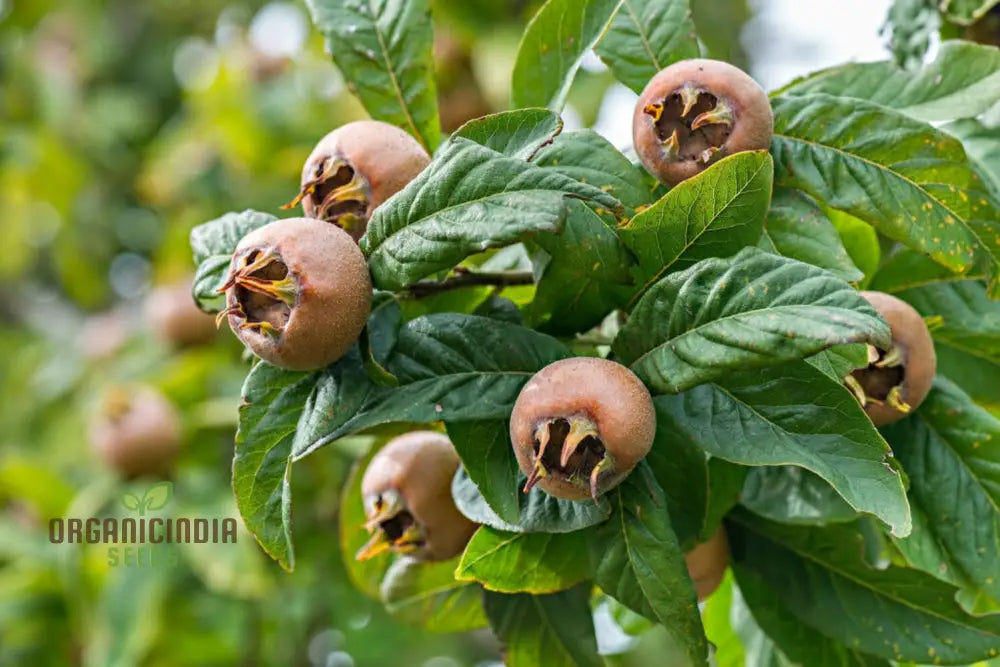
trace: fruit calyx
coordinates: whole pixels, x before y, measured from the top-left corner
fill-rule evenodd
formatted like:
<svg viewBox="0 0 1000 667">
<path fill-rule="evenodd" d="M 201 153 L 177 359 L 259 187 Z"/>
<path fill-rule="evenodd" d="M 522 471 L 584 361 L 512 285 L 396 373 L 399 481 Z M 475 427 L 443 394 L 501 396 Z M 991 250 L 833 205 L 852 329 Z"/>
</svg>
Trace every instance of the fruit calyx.
<svg viewBox="0 0 1000 667">
<path fill-rule="evenodd" d="M 868 344 L 868 366 L 854 371 L 845 378 L 845 383 L 858 399 L 862 407 L 872 404 L 877 405 L 886 405 L 904 414 L 908 414 L 913 409 L 903 398 L 903 381 L 905 377 L 905 351 L 901 346 L 894 344 L 886 351 Z"/>
<path fill-rule="evenodd" d="M 424 530 L 409 511 L 401 494 L 397 491 L 390 489 L 381 493 L 365 496 L 364 501 L 369 518 L 363 526 L 372 534 L 369 540 L 355 555 L 356 560 L 361 561 L 369 560 L 389 550 L 401 553 L 411 553 L 423 548 L 426 542 Z"/>
<path fill-rule="evenodd" d="M 523 489 L 525 493 L 529 492 L 541 478 L 550 477 L 578 486 L 588 485 L 592 499 L 597 504 L 601 478 L 606 472 L 614 469 L 614 463 L 601 438 L 596 424 L 587 414 L 576 414 L 565 417 L 555 417 L 539 420 L 534 428 L 534 452 L 533 468 Z"/>
<path fill-rule="evenodd" d="M 712 161 L 730 135 L 734 120 L 732 107 L 724 100 L 696 85 L 687 83 L 660 100 L 646 104 L 642 111 L 652 118 L 657 135 L 662 144 L 665 160 L 672 162 L 687 160 L 707 165 Z"/>
<path fill-rule="evenodd" d="M 289 203 L 280 208 L 287 210 L 296 207 L 307 197 L 311 198 L 315 211 L 313 217 L 339 226 L 350 233 L 367 220 L 367 213 L 371 199 L 371 187 L 367 180 L 342 157 L 333 154 L 317 164 L 312 177 L 304 182 L 297 196 Z"/>
<path fill-rule="evenodd" d="M 287 267 L 278 254 L 270 250 L 253 249 L 237 259 L 225 282 L 216 292 L 224 293 L 235 286 L 236 302 L 220 312 L 215 320 L 218 327 L 226 317 L 232 315 L 241 320 L 240 329 L 252 329 L 274 337 L 279 336 L 290 316 L 291 310 L 295 305 L 298 291 L 296 281 L 288 272 Z"/>
</svg>

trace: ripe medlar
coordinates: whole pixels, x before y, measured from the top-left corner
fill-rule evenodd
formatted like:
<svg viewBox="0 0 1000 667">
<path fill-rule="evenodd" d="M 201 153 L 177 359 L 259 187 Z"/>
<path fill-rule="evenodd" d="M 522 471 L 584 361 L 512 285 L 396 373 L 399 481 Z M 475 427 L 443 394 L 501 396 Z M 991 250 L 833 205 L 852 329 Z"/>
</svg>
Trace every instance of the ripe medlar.
<svg viewBox="0 0 1000 667">
<path fill-rule="evenodd" d="M 694 584 L 699 602 L 710 596 L 719 587 L 729 563 L 729 551 L 727 535 L 724 528 L 720 526 L 716 531 L 706 542 L 700 543 L 685 554 L 686 561 L 689 574 Z"/>
<path fill-rule="evenodd" d="M 520 468 L 527 476 L 525 492 L 537 485 L 552 496 L 569 500 L 597 499 L 600 495 L 619 484 L 650 449 L 655 433 L 655 413 L 649 391 L 627 367 L 601 358 L 577 357 L 554 362 L 535 374 L 522 389 L 515 403 L 510 421 L 510 437 Z"/>
<path fill-rule="evenodd" d="M 647 84 L 636 105 L 633 118 L 633 143 L 639 158 L 648 171 L 664 184 L 675 185 L 695 175 L 723 157 L 739 152 L 769 148 L 773 132 L 773 112 L 766 94 L 754 80 L 741 70 L 727 63 L 708 59 L 692 59 L 678 62 L 658 72 Z"/>
<path fill-rule="evenodd" d="M 936 372 L 936 358 L 934 346 L 927 326 L 920 314 L 907 303 L 891 295 L 880 292 L 863 291 L 859 294 L 866 299 L 889 325 L 892 337 L 891 347 L 887 351 L 869 345 L 869 365 L 848 375 L 845 382 L 858 398 L 873 423 L 880 426 L 898 421 L 922 403 L 929 391 Z"/>
<path fill-rule="evenodd" d="M 368 221 L 374 209 L 404 187 L 426 167 L 430 159 L 424 148 L 410 135 L 397 127 L 380 121 L 363 120 L 349 123 L 331 132 L 322 138 L 307 159 L 302 170 L 300 192 L 293 201 L 282 208 L 292 208 L 301 203 L 305 217 L 314 218 L 333 223 L 344 229 L 357 241 L 365 234 Z"/>
<path fill-rule="evenodd" d="M 146 317 L 150 328 L 160 339 L 169 344 L 178 346 L 195 345 L 209 342 L 215 336 L 217 328 L 212 316 L 200 310 L 195 304 L 191 295 L 190 280 L 183 282 L 161 286 L 151 291 L 146 304 Z"/>
<path fill-rule="evenodd" d="M 227 315 L 231 329 L 257 356 L 278 367 L 294 370 L 310 370 L 323 367 L 339 359 L 359 336 L 365 324 L 371 305 L 372 287 L 364 255 L 347 233 L 338 227 L 311 219 L 293 218 L 272 222 L 250 233 L 241 240 L 234 253 L 226 282 L 218 291 L 226 293 L 227 308 L 219 314 L 219 321 Z"/>
<path fill-rule="evenodd" d="M 366 560 L 389 550 L 429 561 L 446 560 L 462 552 L 477 527 L 457 510 L 451 492 L 451 482 L 460 462 L 451 442 L 445 435 L 428 431 L 416 431 L 394 438 L 373 456 L 362 478 L 362 497 L 367 520 L 365 526 L 372 534 L 371 540 L 355 554 L 358 560 Z"/>
<path fill-rule="evenodd" d="M 150 387 L 141 387 L 129 390 L 115 389 L 107 394 L 96 418 L 91 425 L 90 438 L 93 450 L 108 465 L 128 477 L 150 474 L 161 474 L 167 471 L 179 452 L 181 443 L 180 419 L 175 409 L 162 394 Z"/>
</svg>

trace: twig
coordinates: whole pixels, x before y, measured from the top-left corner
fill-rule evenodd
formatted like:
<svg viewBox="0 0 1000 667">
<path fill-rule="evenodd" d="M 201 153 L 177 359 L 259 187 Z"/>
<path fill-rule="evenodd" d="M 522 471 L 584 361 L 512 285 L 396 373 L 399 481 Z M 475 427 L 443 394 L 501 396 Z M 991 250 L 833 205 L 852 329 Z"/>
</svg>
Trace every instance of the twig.
<svg viewBox="0 0 1000 667">
<path fill-rule="evenodd" d="M 427 280 L 418 282 L 408 287 L 407 291 L 410 298 L 420 299 L 440 293 L 456 289 L 473 286 L 493 286 L 502 288 L 512 286 L 533 284 L 534 277 L 531 271 L 474 272 L 469 271 L 460 267 L 455 270 L 456 275 L 441 281 Z"/>
</svg>

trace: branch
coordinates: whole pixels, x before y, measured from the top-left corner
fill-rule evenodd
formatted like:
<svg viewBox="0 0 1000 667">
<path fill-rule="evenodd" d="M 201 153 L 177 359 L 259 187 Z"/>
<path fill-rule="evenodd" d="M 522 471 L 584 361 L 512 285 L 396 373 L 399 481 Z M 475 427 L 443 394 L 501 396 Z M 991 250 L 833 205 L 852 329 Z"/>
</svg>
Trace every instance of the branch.
<svg viewBox="0 0 1000 667">
<path fill-rule="evenodd" d="M 456 276 L 441 281 L 427 280 L 418 282 L 408 287 L 407 291 L 410 298 L 420 299 L 447 291 L 473 286 L 493 286 L 501 288 L 522 285 L 529 285 L 534 283 L 534 277 L 532 271 L 476 272 L 472 272 L 462 267 L 458 267 L 455 270 Z"/>
</svg>

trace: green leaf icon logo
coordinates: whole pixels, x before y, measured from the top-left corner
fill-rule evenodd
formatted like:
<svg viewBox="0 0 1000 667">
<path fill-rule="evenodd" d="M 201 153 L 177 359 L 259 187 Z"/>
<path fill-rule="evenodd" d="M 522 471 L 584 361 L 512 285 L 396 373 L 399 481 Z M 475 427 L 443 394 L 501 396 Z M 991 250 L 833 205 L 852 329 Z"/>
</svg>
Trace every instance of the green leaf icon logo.
<svg viewBox="0 0 1000 667">
<path fill-rule="evenodd" d="M 172 482 L 162 482 L 148 489 L 143 498 L 143 504 L 145 509 L 155 510 L 164 508 L 172 496 Z"/>
<path fill-rule="evenodd" d="M 127 509 L 132 510 L 138 510 L 140 507 L 140 499 L 132 493 L 125 493 L 122 497 L 121 501 L 123 506 Z"/>
</svg>

